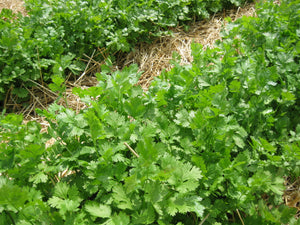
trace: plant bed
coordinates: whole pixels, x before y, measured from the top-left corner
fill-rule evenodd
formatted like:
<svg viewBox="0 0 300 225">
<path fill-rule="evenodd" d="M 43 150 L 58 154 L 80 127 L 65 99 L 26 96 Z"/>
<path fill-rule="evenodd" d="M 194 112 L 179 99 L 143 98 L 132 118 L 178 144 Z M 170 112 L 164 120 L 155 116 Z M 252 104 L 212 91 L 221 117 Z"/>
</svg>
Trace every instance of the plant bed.
<svg viewBox="0 0 300 225">
<path fill-rule="evenodd" d="M 200 44 L 191 44 L 193 62 L 182 66 L 179 53 L 174 53 L 171 61 L 173 68 L 154 79 L 146 92 L 136 84 L 141 75 L 136 64 L 126 67 L 121 71 L 113 71 L 106 65 L 102 65 L 101 73 L 97 73 L 98 84 L 87 89 L 77 88 L 72 89 L 88 107 L 78 111 L 53 103 L 47 110 L 38 110 L 38 114 L 45 117 L 50 125 L 46 133 L 40 133 L 40 124 L 33 122 L 22 124 L 22 116 L 10 114 L 1 117 L 1 153 L 0 200 L 2 213 L 0 217 L 2 223 L 96 224 L 297 224 L 294 215 L 298 209 L 285 206 L 282 197 L 284 190 L 284 176 L 289 176 L 292 188 L 296 188 L 295 182 L 299 176 L 299 89 L 297 77 L 299 73 L 299 5 L 298 1 L 285 1 L 279 6 L 269 3 L 260 6 L 256 17 L 244 17 L 227 25 L 221 39 L 211 48 L 204 49 Z M 50 140 L 54 140 L 51 144 L 44 146 Z"/>
</svg>

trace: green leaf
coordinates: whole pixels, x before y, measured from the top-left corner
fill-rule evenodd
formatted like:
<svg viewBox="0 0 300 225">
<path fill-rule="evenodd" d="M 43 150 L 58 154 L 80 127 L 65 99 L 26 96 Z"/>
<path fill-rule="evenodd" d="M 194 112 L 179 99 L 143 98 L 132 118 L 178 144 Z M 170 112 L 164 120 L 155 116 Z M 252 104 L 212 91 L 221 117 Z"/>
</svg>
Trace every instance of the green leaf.
<svg viewBox="0 0 300 225">
<path fill-rule="evenodd" d="M 86 204 L 85 205 L 85 210 L 91 215 L 96 217 L 107 218 L 111 216 L 111 208 L 109 206 L 97 203 L 98 202 L 90 202 Z"/>
<path fill-rule="evenodd" d="M 186 109 L 184 109 L 180 111 L 175 115 L 177 119 L 173 121 L 177 124 L 180 125 L 182 125 L 184 127 L 189 127 L 190 123 L 190 118 L 191 120 L 192 116 Z"/>
<path fill-rule="evenodd" d="M 64 200 L 58 197 L 55 196 L 53 197 L 48 200 L 48 204 L 53 207 L 57 208 L 61 208 L 61 206 L 64 202 Z"/>
<path fill-rule="evenodd" d="M 123 212 L 119 212 L 121 213 L 112 216 L 112 219 L 113 225 L 129 225 L 130 223 L 130 217 Z"/>
<path fill-rule="evenodd" d="M 170 198 L 168 202 L 167 213 L 171 215 L 171 216 L 175 216 L 176 213 L 180 213 L 193 212 L 195 211 L 195 206 L 197 203 L 197 211 L 199 214 L 199 205 L 202 199 L 198 197 L 194 196 L 177 195 L 174 197 Z"/>
<path fill-rule="evenodd" d="M 280 217 L 281 215 L 280 221 L 284 224 L 288 224 L 292 219 L 297 212 L 297 209 L 295 208 L 288 207 L 284 207 L 283 211 L 281 212 L 280 213 Z"/>
<path fill-rule="evenodd" d="M 285 101 L 295 101 L 296 99 L 295 95 L 293 93 L 285 91 L 284 91 L 280 94 L 282 94 L 282 100 Z"/>
<path fill-rule="evenodd" d="M 125 101 L 124 106 L 125 111 L 131 116 L 135 118 L 138 117 L 142 117 L 144 115 L 145 111 L 145 107 L 141 99 L 142 98 L 136 97 L 134 98 L 132 98 L 127 101 Z"/>
<path fill-rule="evenodd" d="M 29 179 L 29 181 L 35 183 L 33 184 L 46 183 L 48 180 L 48 176 L 42 172 L 39 173 L 33 176 Z"/>
<path fill-rule="evenodd" d="M 121 209 L 133 209 L 133 206 L 130 199 L 125 192 L 122 186 L 120 185 L 115 185 L 113 188 L 113 195 L 114 201 L 117 203 L 117 207 Z"/>
<path fill-rule="evenodd" d="M 25 159 L 26 158 L 33 160 L 39 157 L 43 154 L 45 150 L 42 146 L 35 144 L 30 144 L 32 145 L 28 145 L 24 150 L 20 152 L 20 156 Z M 25 139 L 31 142 L 35 140 L 34 137 L 30 138 L 27 136 L 23 139 Z"/>
<path fill-rule="evenodd" d="M 60 182 L 56 184 L 54 192 L 54 195 L 58 197 L 63 199 L 67 199 L 69 194 L 70 187 L 67 183 L 63 182 Z M 77 187 L 72 187 L 75 188 Z"/>
<path fill-rule="evenodd" d="M 90 133 L 92 138 L 95 144 L 97 139 L 103 139 L 105 136 L 104 132 L 103 125 L 93 110 L 88 110 L 85 114 L 85 118 L 86 118 L 90 129 Z"/>
<path fill-rule="evenodd" d="M 12 92 L 12 93 L 17 95 L 18 97 L 23 98 L 27 97 L 29 93 L 25 88 L 14 88 Z"/>
<path fill-rule="evenodd" d="M 235 143 L 238 147 L 243 148 L 245 147 L 245 143 L 244 143 L 243 139 L 236 135 L 232 137 L 234 138 L 233 139 Z"/>
<path fill-rule="evenodd" d="M 107 116 L 106 121 L 107 123 L 114 128 L 120 127 L 124 125 L 125 123 L 125 117 L 121 115 L 117 112 L 112 112 Z"/>
<path fill-rule="evenodd" d="M 140 213 L 135 213 L 133 216 L 133 222 L 136 224 L 153 224 L 156 216 L 155 211 L 152 205 L 151 204 L 147 204 L 146 208 L 145 208 L 141 210 L 140 209 Z"/>
<path fill-rule="evenodd" d="M 230 92 L 235 92 L 233 93 L 239 92 L 241 87 L 241 83 L 239 81 L 235 80 L 233 80 L 230 84 L 229 86 L 230 90 Z"/>
<path fill-rule="evenodd" d="M 79 208 L 78 208 L 80 204 L 78 201 L 76 201 L 69 199 L 62 199 L 55 196 L 48 200 L 48 204 L 53 207 L 59 209 L 60 214 L 63 216 L 65 216 L 67 212 L 75 212 L 79 210 Z"/>
<path fill-rule="evenodd" d="M 12 182 L 5 178 L 1 176 L 0 179 L 0 205 L 2 206 L 0 209 L 3 207 L 8 210 L 17 213 L 21 207 L 24 207 L 26 200 L 27 202 L 30 198 L 28 191 L 19 187 L 19 186 L 13 184 Z"/>
<path fill-rule="evenodd" d="M 64 78 L 63 78 L 59 75 L 56 75 L 52 76 L 52 79 L 53 83 L 49 84 L 49 88 L 54 92 L 58 92 L 63 93 L 65 90 L 65 86 L 64 82 L 65 82 Z"/>
</svg>

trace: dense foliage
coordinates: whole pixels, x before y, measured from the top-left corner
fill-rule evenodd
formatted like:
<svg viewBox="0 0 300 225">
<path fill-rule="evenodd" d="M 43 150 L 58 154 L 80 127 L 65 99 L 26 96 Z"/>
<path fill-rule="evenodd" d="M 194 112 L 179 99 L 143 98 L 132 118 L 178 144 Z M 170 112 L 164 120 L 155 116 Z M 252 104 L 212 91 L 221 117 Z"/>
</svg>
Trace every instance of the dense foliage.
<svg viewBox="0 0 300 225">
<path fill-rule="evenodd" d="M 161 73 L 146 93 L 136 84 L 139 76 L 135 65 L 113 73 L 104 65 L 102 74 L 97 74 L 99 84 L 86 90 L 73 89 L 89 107 L 77 114 L 72 110 L 53 103 L 48 111 L 38 111 L 51 123 L 47 133 L 40 133 L 40 125 L 34 122 L 23 125 L 21 116 L 11 114 L 1 117 L 0 156 L 0 224 L 193 224 L 197 224 L 205 218 L 205 224 L 243 224 L 237 215 L 238 211 L 245 224 L 296 224 L 295 210 L 284 205 L 281 198 L 284 189 L 283 176 L 296 177 L 300 175 L 300 126 L 299 122 L 300 105 L 299 66 L 300 38 L 300 1 L 282 1 L 280 6 L 269 3 L 260 6 L 257 17 L 244 17 L 233 23 L 229 23 L 221 41 L 212 49 L 203 50 L 200 44 L 193 44 L 192 49 L 194 61 L 191 65 L 181 66 L 178 62 L 178 55 L 174 54 L 172 71 Z M 45 142 L 52 137 L 57 141 L 46 149 Z"/>
<path fill-rule="evenodd" d="M 168 27 L 175 26 L 181 22 L 197 18 L 208 17 L 209 13 L 217 11 L 232 4 L 239 5 L 246 0 L 219 0 L 215 1 L 181 0 L 107 0 L 103 1 L 95 0 L 86 1 L 78 0 L 71 1 L 67 0 L 58 1 L 50 0 L 25 0 L 29 16 L 24 17 L 19 14 L 17 20 L 10 10 L 2 10 L 0 17 L 0 102 L 5 98 L 5 94 L 11 87 L 12 93 L 23 99 L 28 93 L 25 87 L 34 85 L 33 81 L 37 81 L 49 83 L 53 75 L 64 76 L 67 70 L 75 74 L 84 69 L 84 65 L 82 65 L 76 60 L 76 56 L 81 57 L 83 53 L 90 55 L 95 48 L 106 48 L 109 54 L 119 51 L 125 52 L 130 50 L 136 43 L 148 41 L 152 38 L 166 33 Z"/>
</svg>

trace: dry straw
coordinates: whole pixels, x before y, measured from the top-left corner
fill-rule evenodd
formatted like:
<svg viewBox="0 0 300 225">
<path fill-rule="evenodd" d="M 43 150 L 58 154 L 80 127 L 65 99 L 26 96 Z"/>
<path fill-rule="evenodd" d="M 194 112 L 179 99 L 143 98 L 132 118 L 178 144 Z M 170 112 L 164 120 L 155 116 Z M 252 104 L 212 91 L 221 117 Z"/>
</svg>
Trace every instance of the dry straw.
<svg viewBox="0 0 300 225">
<path fill-rule="evenodd" d="M 0 0 L 0 12 L 3 8 L 10 9 L 14 12 L 16 13 L 21 12 L 24 16 L 27 15 L 24 5 L 24 1 L 22 0 Z"/>
</svg>

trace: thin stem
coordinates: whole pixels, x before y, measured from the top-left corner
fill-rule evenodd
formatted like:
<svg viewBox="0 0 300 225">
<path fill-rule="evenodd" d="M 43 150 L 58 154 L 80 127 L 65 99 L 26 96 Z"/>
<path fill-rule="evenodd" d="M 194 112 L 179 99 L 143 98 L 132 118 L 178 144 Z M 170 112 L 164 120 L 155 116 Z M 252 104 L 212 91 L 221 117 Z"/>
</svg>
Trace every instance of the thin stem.
<svg viewBox="0 0 300 225">
<path fill-rule="evenodd" d="M 128 145 L 125 141 L 124 144 L 137 158 L 141 157 Z"/>
<path fill-rule="evenodd" d="M 199 224 L 200 225 L 202 225 L 206 220 L 209 216 L 211 214 L 208 213 L 205 217 Z"/>
<path fill-rule="evenodd" d="M 76 85 L 86 74 L 87 69 L 94 55 L 95 51 L 96 50 L 94 50 L 91 57 L 90 56 L 90 60 L 88 62 L 88 64 L 87 64 L 85 69 L 81 76 L 74 82 L 74 85 Z"/>
<path fill-rule="evenodd" d="M 243 225 L 245 225 L 241 216 L 238 209 L 236 209 L 236 210 L 241 221 Z"/>
</svg>

